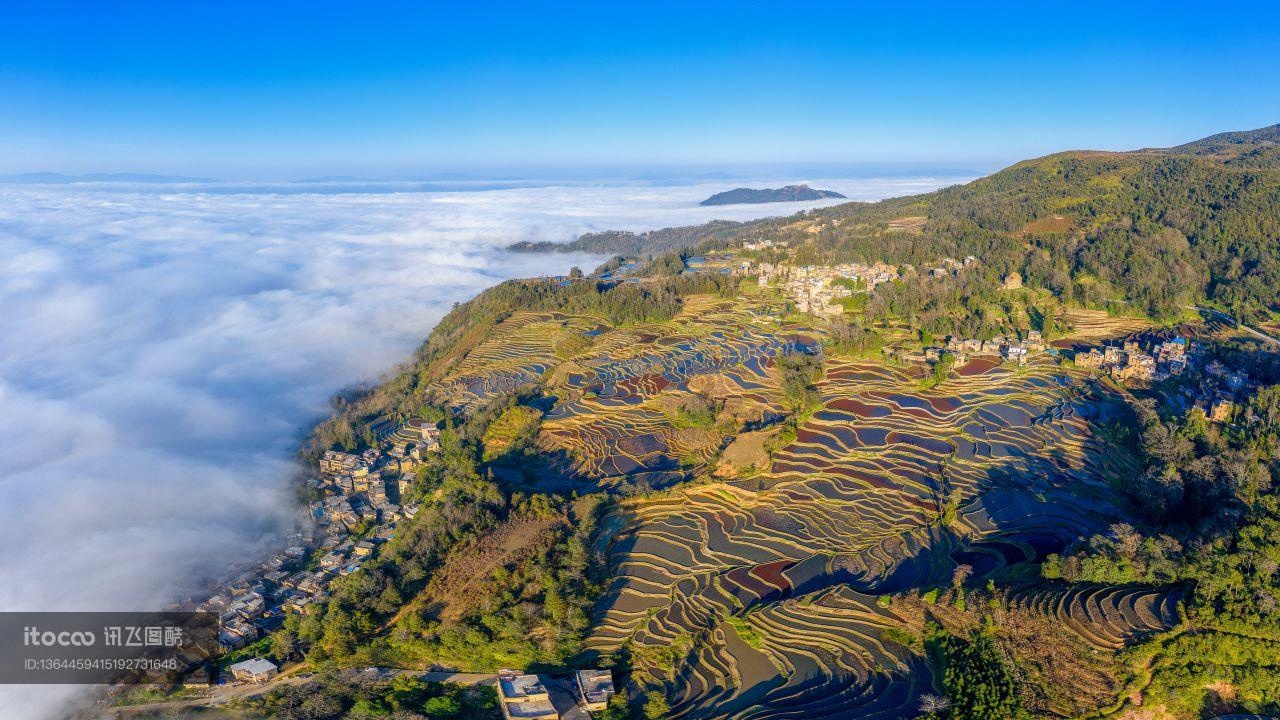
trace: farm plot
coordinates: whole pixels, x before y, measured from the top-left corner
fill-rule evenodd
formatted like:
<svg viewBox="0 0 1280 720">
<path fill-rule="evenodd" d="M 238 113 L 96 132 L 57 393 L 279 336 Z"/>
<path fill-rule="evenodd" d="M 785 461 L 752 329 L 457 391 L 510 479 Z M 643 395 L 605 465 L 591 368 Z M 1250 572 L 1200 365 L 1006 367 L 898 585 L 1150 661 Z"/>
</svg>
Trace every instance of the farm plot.
<svg viewBox="0 0 1280 720">
<path fill-rule="evenodd" d="M 828 361 L 819 389 L 823 406 L 798 428 L 793 442 L 774 453 L 770 471 L 747 480 L 688 486 L 626 505 L 627 524 L 609 549 L 614 576 L 598 606 L 589 647 L 604 654 L 631 646 L 636 670 L 666 687 L 676 717 L 899 717 L 927 683 L 919 658 L 883 639 L 892 616 L 858 597 L 945 585 L 960 562 L 972 566 L 978 578 L 1058 550 L 1073 539 L 1103 530 L 1117 515 L 1105 478 L 1109 461 L 1093 434 L 1100 405 L 1080 376 L 1043 360 L 1017 371 L 991 365 L 923 392 L 911 372 L 875 365 Z M 671 648 L 692 637 L 687 662 L 651 662 L 657 648 Z M 1088 636 L 1105 646 L 1127 636 L 1118 620 Z M 1103 610 L 1086 604 L 1085 623 Z"/>
<path fill-rule="evenodd" d="M 706 716 L 763 720 L 799 719 L 817 717 L 897 718 L 909 714 L 917 691 L 929 687 L 930 677 L 924 662 L 910 648 L 884 638 L 890 628 L 900 628 L 904 622 L 889 611 L 875 607 L 874 599 L 842 587 L 766 605 L 756 611 L 725 621 L 715 621 L 694 646 L 689 662 L 678 668 L 677 699 L 672 705 L 673 715 L 681 717 Z"/>
<path fill-rule="evenodd" d="M 771 369 L 777 354 L 817 344 L 812 338 L 765 331 L 752 326 L 750 315 L 737 303 L 701 297 L 690 299 L 683 313 L 665 324 L 618 329 L 598 336 L 593 346 L 550 374 L 547 391 L 558 399 L 542 426 L 541 447 L 548 452 L 562 452 L 574 459 L 574 473 L 606 485 L 623 478 L 658 480 L 702 468 L 743 424 L 781 415 L 777 381 Z M 712 399 L 721 405 L 720 417 L 694 422 L 682 416 L 681 406 L 693 394 Z"/>
<path fill-rule="evenodd" d="M 432 386 L 429 393 L 450 406 L 471 410 L 500 395 L 512 392 L 523 386 L 539 382 L 545 374 L 563 362 L 556 350 L 567 339 L 585 336 L 601 323 L 597 318 L 550 312 L 521 312 L 513 315 L 494 327 L 489 336 L 452 367 L 446 377 Z"/>
<path fill-rule="evenodd" d="M 1182 594 L 1181 590 L 1164 590 L 1141 586 L 1114 586 L 1087 584 L 1060 585 L 1032 584 L 1011 589 L 1008 596 L 1011 604 L 1034 614 L 1055 618 L 1096 648 L 1116 650 L 1141 637 L 1173 628 L 1179 621 L 1178 607 Z"/>
</svg>

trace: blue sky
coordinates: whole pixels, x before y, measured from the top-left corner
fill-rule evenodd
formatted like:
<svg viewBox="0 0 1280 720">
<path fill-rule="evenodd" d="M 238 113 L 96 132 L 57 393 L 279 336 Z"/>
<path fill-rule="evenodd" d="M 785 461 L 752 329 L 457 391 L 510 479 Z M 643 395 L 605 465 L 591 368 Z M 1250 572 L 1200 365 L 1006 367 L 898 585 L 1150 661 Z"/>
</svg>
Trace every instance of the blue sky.
<svg viewBox="0 0 1280 720">
<path fill-rule="evenodd" d="M 1073 147 L 1116 149 L 1172 144 L 1220 131 L 1280 123 L 1280 9 L 1274 4 L 1111 3 L 1057 3 L 1035 11 L 1023 3 L 960 7 L 961 3 L 791 4 L 627 3 L 623 4 L 489 3 L 5 3 L 0 12 L 0 172 L 163 172 L 235 177 L 295 177 L 320 174 L 388 174 L 459 170 L 494 174 L 575 168 L 720 167 L 740 164 L 909 161 L 947 165 L 986 165 Z"/>
</svg>

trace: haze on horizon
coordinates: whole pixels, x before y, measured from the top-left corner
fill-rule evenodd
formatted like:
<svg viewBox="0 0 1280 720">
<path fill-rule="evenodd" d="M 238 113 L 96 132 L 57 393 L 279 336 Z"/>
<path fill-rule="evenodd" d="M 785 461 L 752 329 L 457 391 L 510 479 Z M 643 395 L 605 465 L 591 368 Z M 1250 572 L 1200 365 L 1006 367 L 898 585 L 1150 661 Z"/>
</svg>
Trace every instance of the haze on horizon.
<svg viewBox="0 0 1280 720">
<path fill-rule="evenodd" d="M 1043 10 L 1012 3 L 971 8 L 938 2 L 899 7 L 810 4 L 801 13 L 779 7 L 654 3 L 628 8 L 593 5 L 535 4 L 471 7 L 454 4 L 380 4 L 376 9 L 339 3 L 87 4 L 55 1 L 0 9 L 0 98 L 0 174 L 35 172 L 141 172 L 249 179 L 289 179 L 334 175 L 389 177 L 460 171 L 474 177 L 669 174 L 738 171 L 763 164 L 776 177 L 780 168 L 816 163 L 895 164 L 987 171 L 1022 158 L 1070 148 L 1121 149 L 1175 144 L 1213 133 L 1268 125 L 1280 114 L 1280 87 L 1272 76 L 1280 61 L 1280 8 L 1270 3 L 1236 4 L 1227 22 L 1219 11 L 1187 3 L 1083 3 Z"/>
</svg>

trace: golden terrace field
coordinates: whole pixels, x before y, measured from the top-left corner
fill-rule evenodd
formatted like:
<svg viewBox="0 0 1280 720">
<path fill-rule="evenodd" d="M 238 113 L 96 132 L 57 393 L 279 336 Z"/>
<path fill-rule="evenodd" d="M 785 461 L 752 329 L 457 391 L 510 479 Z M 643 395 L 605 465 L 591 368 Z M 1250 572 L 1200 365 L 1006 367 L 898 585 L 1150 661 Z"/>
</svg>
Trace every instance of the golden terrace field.
<svg viewBox="0 0 1280 720">
<path fill-rule="evenodd" d="M 822 329 L 784 321 L 766 290 L 732 300 L 698 295 L 672 321 L 614 329 L 592 317 L 520 312 L 504 321 L 432 390 L 437 400 L 470 407 L 534 382 L 553 400 L 538 429 L 538 449 L 561 461 L 546 481 L 647 490 L 619 503 L 598 548 L 608 559 L 611 579 L 594 608 L 587 656 L 629 654 L 633 681 L 665 692 L 675 718 L 901 717 L 934 685 L 921 639 L 925 615 L 944 624 L 973 622 L 953 581 L 957 567 L 968 567 L 967 588 L 998 580 L 1001 611 L 1018 614 L 1030 632 L 1066 633 L 1057 643 L 1084 647 L 1102 663 L 1134 638 L 1176 626 L 1178 596 L 1141 588 L 1060 586 L 1034 578 L 1027 563 L 1106 528 L 1119 517 L 1109 479 L 1135 470 L 1132 457 L 1107 450 L 1098 431 L 1118 402 L 1080 371 L 1064 369 L 1046 355 L 1017 370 L 988 359 L 973 359 L 930 390 L 922 390 L 920 367 L 890 367 L 879 361 L 827 358 L 816 386 L 819 401 L 790 435 L 779 433 L 776 421 L 786 415 L 776 358 L 786 352 L 818 351 Z M 754 431 L 755 453 L 772 450 L 756 467 L 719 465 L 722 452 L 743 431 Z M 1113 688 L 1097 668 L 1079 668 L 1079 695 L 1105 702 Z M 695 394 L 715 408 L 710 418 L 687 410 Z M 1049 658 L 1027 656 L 1025 666 L 1056 672 Z"/>
<path fill-rule="evenodd" d="M 607 654 L 630 644 L 636 668 L 668 686 L 678 716 L 798 717 L 838 712 L 851 717 L 897 717 L 930 682 L 920 656 L 889 629 L 908 627 L 892 608 L 877 607 L 875 595 L 949 586 L 957 564 L 970 565 L 977 577 L 1017 578 L 1017 565 L 1105 528 L 1112 520 L 1106 476 L 1109 470 L 1097 444 L 1082 382 L 1048 362 L 1017 372 L 995 367 L 962 368 L 958 376 L 925 394 L 910 373 L 875 365 L 830 362 L 820 389 L 824 406 L 799 428 L 794 442 L 774 453 L 771 471 L 749 480 L 684 487 L 627 504 L 625 527 L 610 548 L 616 576 L 602 602 L 591 647 Z M 1036 613 L 1074 619 L 1082 637 L 1101 648 L 1116 648 L 1137 632 L 1167 628 L 1177 620 L 1171 604 L 1147 591 L 1135 598 L 1109 589 L 1089 598 L 1030 585 L 1017 590 L 1020 606 Z M 668 646 L 688 650 L 681 658 L 659 651 Z"/>
</svg>

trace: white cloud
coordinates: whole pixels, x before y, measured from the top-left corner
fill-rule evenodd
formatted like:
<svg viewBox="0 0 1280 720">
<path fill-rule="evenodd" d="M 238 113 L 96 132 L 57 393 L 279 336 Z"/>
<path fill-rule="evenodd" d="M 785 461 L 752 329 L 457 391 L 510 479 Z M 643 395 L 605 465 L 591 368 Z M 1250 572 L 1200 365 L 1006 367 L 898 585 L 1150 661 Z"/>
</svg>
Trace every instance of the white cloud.
<svg viewBox="0 0 1280 720">
<path fill-rule="evenodd" d="M 639 229 L 790 212 L 811 204 L 701 208 L 695 202 L 724 186 L 549 187 L 483 192 L 334 195 L 221 194 L 106 186 L 0 188 L 0 505 L 0 610 L 121 610 L 161 606 L 208 577 L 270 548 L 292 516 L 291 457 L 306 428 L 325 413 L 330 393 L 354 382 L 373 379 L 407 357 L 449 306 L 504 278 L 561 272 L 576 263 L 588 268 L 599 258 L 508 254 L 500 248 L 521 239 L 566 239 L 593 228 Z M 6 717 L 44 717 L 66 689 L 0 688 Z M 883 182 L 837 181 L 821 184 L 866 199 L 929 189 L 938 183 L 927 180 Z"/>
</svg>

